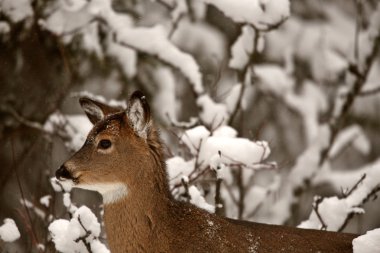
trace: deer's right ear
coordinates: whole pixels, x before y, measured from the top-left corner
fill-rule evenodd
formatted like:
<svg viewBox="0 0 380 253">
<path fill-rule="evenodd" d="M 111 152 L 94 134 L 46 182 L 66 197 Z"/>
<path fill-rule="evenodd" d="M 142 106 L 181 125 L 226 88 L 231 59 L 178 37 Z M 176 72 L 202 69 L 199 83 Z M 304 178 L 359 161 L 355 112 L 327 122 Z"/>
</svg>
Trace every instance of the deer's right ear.
<svg viewBox="0 0 380 253">
<path fill-rule="evenodd" d="M 141 137 L 145 139 L 147 138 L 148 133 L 151 121 L 150 120 L 150 108 L 143 93 L 139 91 L 135 91 L 131 96 L 129 100 L 128 105 L 127 115 L 132 126 L 135 132 Z"/>
<path fill-rule="evenodd" d="M 95 124 L 104 118 L 106 115 L 107 110 L 105 105 L 101 103 L 90 99 L 86 97 L 81 97 L 79 100 L 81 106 L 84 111 L 89 119 L 93 124 Z"/>
</svg>

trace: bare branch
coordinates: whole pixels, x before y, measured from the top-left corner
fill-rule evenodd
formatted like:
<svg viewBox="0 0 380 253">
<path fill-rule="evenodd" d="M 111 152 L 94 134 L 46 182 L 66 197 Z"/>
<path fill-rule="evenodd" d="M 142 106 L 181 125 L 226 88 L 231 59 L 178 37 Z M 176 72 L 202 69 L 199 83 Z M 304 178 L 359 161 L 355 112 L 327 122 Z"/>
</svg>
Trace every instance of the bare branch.
<svg viewBox="0 0 380 253">
<path fill-rule="evenodd" d="M 90 243 L 89 243 L 85 240 L 91 235 L 91 231 L 87 230 L 83 224 L 81 220 L 80 215 L 78 215 L 78 221 L 81 226 L 84 230 L 85 231 L 85 235 L 78 237 L 80 238 L 75 239 L 75 243 L 76 242 L 82 241 L 89 253 L 93 253 L 92 252 L 91 248 Z"/>
<path fill-rule="evenodd" d="M 380 91 L 380 86 L 379 84 L 376 88 L 365 90 L 358 94 L 358 96 L 362 97 L 366 96 L 375 95 L 379 93 Z"/>
<path fill-rule="evenodd" d="M 321 230 L 327 230 L 327 226 L 319 212 L 319 206 L 323 200 L 325 198 L 321 197 L 317 197 L 315 201 L 312 205 L 313 209 L 319 220 L 322 225 L 321 228 Z"/>
</svg>

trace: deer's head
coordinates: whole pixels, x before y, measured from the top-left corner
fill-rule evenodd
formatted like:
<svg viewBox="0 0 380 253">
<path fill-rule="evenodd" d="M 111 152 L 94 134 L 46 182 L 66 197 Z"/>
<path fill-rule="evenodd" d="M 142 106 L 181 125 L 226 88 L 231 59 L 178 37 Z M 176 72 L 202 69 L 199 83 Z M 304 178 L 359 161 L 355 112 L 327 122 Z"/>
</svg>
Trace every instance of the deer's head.
<svg viewBox="0 0 380 253">
<path fill-rule="evenodd" d="M 56 177 L 59 181 L 72 183 L 74 187 L 97 191 L 103 195 L 103 201 L 107 203 L 116 201 L 121 198 L 125 197 L 130 193 L 141 190 L 145 187 L 157 187 L 160 183 L 156 181 L 166 180 L 166 176 L 162 163 L 162 153 L 156 130 L 153 128 L 150 116 L 150 110 L 144 95 L 140 92 L 136 90 L 129 99 L 127 109 L 112 107 L 88 98 L 81 98 L 80 103 L 89 119 L 94 125 L 81 149 L 77 152 L 56 171 Z"/>
</svg>

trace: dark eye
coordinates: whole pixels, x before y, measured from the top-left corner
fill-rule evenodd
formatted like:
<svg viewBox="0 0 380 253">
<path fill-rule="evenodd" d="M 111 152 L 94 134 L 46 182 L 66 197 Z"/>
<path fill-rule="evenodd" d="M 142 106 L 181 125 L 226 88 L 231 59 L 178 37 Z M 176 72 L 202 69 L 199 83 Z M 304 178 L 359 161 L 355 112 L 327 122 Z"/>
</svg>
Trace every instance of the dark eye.
<svg viewBox="0 0 380 253">
<path fill-rule="evenodd" d="M 102 149 L 106 149 L 110 148 L 112 144 L 110 140 L 106 139 L 101 140 L 98 144 L 98 148 Z"/>
</svg>

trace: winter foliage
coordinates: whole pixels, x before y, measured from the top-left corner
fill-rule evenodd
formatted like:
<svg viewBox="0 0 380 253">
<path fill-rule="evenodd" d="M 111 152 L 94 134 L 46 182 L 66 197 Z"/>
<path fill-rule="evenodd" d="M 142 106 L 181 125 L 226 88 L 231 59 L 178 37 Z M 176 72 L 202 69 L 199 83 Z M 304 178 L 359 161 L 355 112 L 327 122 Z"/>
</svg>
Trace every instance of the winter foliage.
<svg viewBox="0 0 380 253">
<path fill-rule="evenodd" d="M 52 177 L 57 166 L 82 146 L 92 125 L 85 115 L 72 104 L 82 96 L 125 109 L 127 93 L 137 89 L 144 90 L 152 109 L 154 120 L 159 127 L 167 149 L 166 166 L 171 193 L 177 200 L 189 202 L 212 213 L 232 218 L 315 229 L 363 234 L 352 242 L 354 253 L 380 252 L 380 218 L 373 212 L 380 207 L 376 197 L 380 190 L 379 110 L 380 64 L 380 5 L 374 1 L 358 1 L 348 4 L 344 1 L 322 1 L 322 8 L 312 1 L 266 0 L 159 0 L 155 1 L 57 0 L 46 2 L 25 0 L 1 0 L 0 5 L 0 45 L 10 45 L 15 37 L 21 41 L 32 28 L 53 39 L 42 42 L 44 47 L 55 47 L 47 52 L 57 52 L 62 69 L 55 75 L 77 85 L 58 95 L 56 106 L 44 118 L 24 117 L 28 109 L 13 109 L 12 102 L 0 103 L 0 116 L 8 116 L 0 130 L 21 126 L 36 130 L 50 146 L 53 162 L 45 163 L 46 171 L 41 172 L 42 192 L 23 192 L 21 183 L 16 184 L 18 210 L 13 219 L 5 218 L 0 228 L 0 239 L 12 245 L 9 251 L 28 252 L 19 245 L 30 244 L 35 252 L 80 252 L 102 253 L 109 252 L 103 226 L 101 201 L 87 192 L 76 190 Z M 26 64 L 20 50 L 15 61 L 15 73 Z M 37 234 L 31 219 L 39 220 L 42 228 Z M 16 171 L 15 177 L 28 177 Z"/>
</svg>

